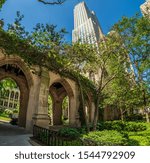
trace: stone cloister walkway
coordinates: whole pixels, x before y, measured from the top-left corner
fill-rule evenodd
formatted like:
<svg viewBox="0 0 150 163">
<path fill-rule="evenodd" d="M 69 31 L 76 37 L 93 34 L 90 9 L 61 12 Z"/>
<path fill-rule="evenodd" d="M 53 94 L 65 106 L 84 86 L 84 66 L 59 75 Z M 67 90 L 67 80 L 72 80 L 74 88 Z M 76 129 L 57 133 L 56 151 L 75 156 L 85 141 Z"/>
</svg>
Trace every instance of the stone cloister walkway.
<svg viewBox="0 0 150 163">
<path fill-rule="evenodd" d="M 27 141 L 29 141 L 29 137 L 32 135 L 28 133 L 25 131 L 26 130 L 17 126 L 14 126 L 8 123 L 9 122 L 4 122 L 0 121 L 0 146 L 31 146 L 31 144 Z"/>
</svg>

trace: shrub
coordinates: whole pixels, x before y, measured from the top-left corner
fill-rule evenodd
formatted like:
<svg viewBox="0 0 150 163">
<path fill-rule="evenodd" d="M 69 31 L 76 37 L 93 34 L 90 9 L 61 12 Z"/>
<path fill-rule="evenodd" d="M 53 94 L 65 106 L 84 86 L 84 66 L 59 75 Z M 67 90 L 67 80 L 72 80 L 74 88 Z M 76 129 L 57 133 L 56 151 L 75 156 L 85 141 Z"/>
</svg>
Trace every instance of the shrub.
<svg viewBox="0 0 150 163">
<path fill-rule="evenodd" d="M 79 131 L 75 128 L 63 128 L 58 131 L 58 132 L 60 136 L 68 138 L 75 139 L 80 137 L 80 135 Z"/>
<path fill-rule="evenodd" d="M 17 109 L 13 109 L 13 111 L 11 112 L 15 113 L 19 113 L 19 110 Z"/>
<path fill-rule="evenodd" d="M 139 131 L 143 131 L 147 129 L 146 124 L 141 122 L 131 122 L 115 121 L 107 121 L 105 122 L 101 122 L 97 124 L 97 130 L 101 131 L 102 130 L 110 130 L 125 131 L 134 131 L 132 132 Z"/>
<path fill-rule="evenodd" d="M 126 116 L 125 120 L 126 118 L 126 121 L 143 121 L 144 120 L 143 115 L 139 114 L 131 114 L 133 115 Z"/>
<path fill-rule="evenodd" d="M 4 113 L 8 115 L 10 115 L 14 112 L 13 111 L 9 109 L 5 109 Z"/>
<path fill-rule="evenodd" d="M 150 144 L 150 137 L 138 136 L 131 136 L 129 137 L 130 139 L 129 145 L 134 146 L 134 145 L 145 146 L 149 146 Z M 137 144 L 134 143 L 137 142 Z"/>
<path fill-rule="evenodd" d="M 145 123 L 135 122 L 126 122 L 124 128 L 125 131 L 133 131 L 131 132 L 143 131 L 147 129 L 146 124 Z"/>
<path fill-rule="evenodd" d="M 123 130 L 125 125 L 124 122 L 120 121 L 107 121 L 105 122 L 101 122 L 97 124 L 97 129 L 101 131 L 102 130 L 115 130 L 119 131 Z"/>
<path fill-rule="evenodd" d="M 125 135 L 121 133 L 117 132 L 119 131 L 110 130 L 112 131 L 105 130 L 104 131 L 100 131 L 90 132 L 89 134 L 85 135 L 83 135 L 83 144 L 85 145 L 92 146 L 90 145 L 101 146 L 113 146 L 126 145 L 127 143 L 127 139 Z"/>
</svg>

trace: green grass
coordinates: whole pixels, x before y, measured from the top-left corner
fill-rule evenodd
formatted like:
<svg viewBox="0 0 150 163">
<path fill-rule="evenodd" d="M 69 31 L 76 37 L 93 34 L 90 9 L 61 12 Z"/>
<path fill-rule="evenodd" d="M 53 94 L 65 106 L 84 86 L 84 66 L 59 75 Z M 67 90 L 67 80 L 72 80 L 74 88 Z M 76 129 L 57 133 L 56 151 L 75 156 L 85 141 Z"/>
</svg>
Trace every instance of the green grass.
<svg viewBox="0 0 150 163">
<path fill-rule="evenodd" d="M 11 119 L 7 117 L 4 117 L 0 115 L 0 120 L 7 121 L 9 122 Z"/>
<path fill-rule="evenodd" d="M 10 116 L 4 113 L 0 113 L 0 120 L 6 121 L 10 121 L 11 119 L 8 117 Z"/>
</svg>

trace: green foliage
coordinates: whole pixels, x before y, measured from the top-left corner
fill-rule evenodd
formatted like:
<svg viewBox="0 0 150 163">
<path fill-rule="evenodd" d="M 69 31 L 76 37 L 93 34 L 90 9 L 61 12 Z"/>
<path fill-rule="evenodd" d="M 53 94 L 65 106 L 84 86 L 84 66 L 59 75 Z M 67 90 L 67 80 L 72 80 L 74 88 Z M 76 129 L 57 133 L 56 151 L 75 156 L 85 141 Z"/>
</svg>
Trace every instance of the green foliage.
<svg viewBox="0 0 150 163">
<path fill-rule="evenodd" d="M 63 128 L 61 129 L 60 129 L 58 133 L 60 134 L 60 136 L 73 139 L 76 139 L 80 137 L 80 134 L 77 129 L 73 128 Z"/>
<path fill-rule="evenodd" d="M 150 37 L 149 32 L 150 34 L 150 21 L 148 16 L 140 17 L 137 15 L 131 18 L 123 17 L 121 21 L 114 25 L 113 30 L 115 30 L 121 37 L 124 45 L 130 57 L 132 64 L 134 68 L 134 73 L 135 79 L 137 86 L 137 90 L 139 91 L 136 91 L 137 96 L 136 97 L 137 101 L 140 101 L 141 105 L 145 108 L 149 106 L 149 100 L 150 94 L 149 96 L 150 90 L 150 70 L 149 72 L 150 66 L 150 52 L 149 54 L 150 48 L 149 43 Z"/>
<path fill-rule="evenodd" d="M 106 131 L 99 131 L 91 132 L 88 134 L 83 136 L 83 139 L 84 145 L 89 145 L 104 146 L 112 146 L 125 145 L 127 144 L 127 140 L 126 136 L 122 134 L 117 131 L 112 130 L 110 131 L 104 130 Z"/>
<path fill-rule="evenodd" d="M 12 115 L 13 114 L 13 110 L 9 109 L 5 109 L 4 113 L 7 115 Z"/>
<path fill-rule="evenodd" d="M 143 146 L 150 146 L 150 137 L 138 136 L 130 136 L 130 138 L 129 136 L 130 140 L 128 144 L 128 145 L 133 146 L 138 146 L 136 145 Z"/>
<path fill-rule="evenodd" d="M 9 89 L 16 88 L 18 87 L 15 81 L 9 78 L 5 78 L 7 79 L 2 79 L 4 80 L 0 81 L 0 96 L 4 96 L 4 98 L 7 94 L 7 91 L 5 90 Z"/>
<path fill-rule="evenodd" d="M 6 1 L 7 0 L 0 0 L 0 9 L 1 9 L 3 5 Z"/>
<path fill-rule="evenodd" d="M 143 120 L 143 115 L 139 114 L 132 114 L 125 117 L 126 122 L 127 121 L 143 121 L 144 119 Z"/>
<path fill-rule="evenodd" d="M 52 117 L 52 110 L 53 102 L 51 96 L 52 95 L 48 95 L 48 113 L 49 117 Z"/>
<path fill-rule="evenodd" d="M 3 117 L 4 117 L 8 118 L 9 116 L 9 114 L 6 114 L 4 111 L 4 109 L 1 113 L 0 111 L 0 116 Z"/>
<path fill-rule="evenodd" d="M 7 117 L 4 117 L 0 115 L 0 120 L 1 120 L 5 121 L 10 122 L 11 119 Z"/>
<path fill-rule="evenodd" d="M 63 39 L 64 34 L 66 33 L 65 29 L 61 29 L 61 30 L 57 32 L 56 30 L 56 26 L 47 24 L 45 25 L 41 24 L 37 24 L 37 25 L 31 33 L 27 32 L 26 32 L 25 28 L 21 25 L 21 22 L 24 16 L 19 13 L 21 12 L 17 12 L 17 18 L 16 18 L 14 23 L 13 24 L 9 24 L 7 32 L 0 28 L 0 48 L 5 49 L 6 54 L 9 55 L 15 54 L 19 56 L 24 59 L 24 60 L 29 66 L 33 64 L 35 65 L 39 65 L 41 67 L 45 67 L 49 70 L 56 72 L 65 77 L 71 78 L 77 82 L 79 77 L 80 78 L 82 85 L 85 89 L 83 90 L 92 90 L 96 89 L 92 82 L 82 75 L 80 75 L 80 71 L 76 68 L 75 67 L 77 64 L 76 59 L 70 54 L 73 54 L 79 60 L 83 62 L 88 59 L 89 60 L 88 64 L 91 60 L 95 60 L 89 56 L 85 58 L 85 55 L 89 54 L 88 51 L 93 51 L 90 45 L 80 45 L 79 43 L 72 45 L 67 45 L 63 44 L 64 40 Z M 80 55 L 76 56 L 77 52 Z M 84 52 L 83 54 L 80 52 Z M 76 54 L 73 53 L 76 52 Z"/>
<path fill-rule="evenodd" d="M 139 122 L 131 122 L 115 121 L 107 121 L 105 122 L 101 122 L 97 124 L 97 129 L 101 131 L 102 130 L 110 130 L 125 131 L 129 131 L 127 132 L 131 131 L 135 132 L 142 131 L 146 130 L 147 128 L 145 123 Z"/>
<path fill-rule="evenodd" d="M 140 123 L 136 122 L 127 122 L 125 125 L 124 130 L 127 131 L 133 131 L 134 132 L 143 131 L 147 129 L 145 123 L 142 123 L 138 122 Z"/>
<path fill-rule="evenodd" d="M 147 130 L 138 132 L 130 132 L 128 133 L 129 137 L 129 141 L 130 139 L 129 144 L 130 145 L 135 145 L 146 146 L 150 146 L 150 124 L 148 123 L 145 125 L 147 126 Z"/>
</svg>

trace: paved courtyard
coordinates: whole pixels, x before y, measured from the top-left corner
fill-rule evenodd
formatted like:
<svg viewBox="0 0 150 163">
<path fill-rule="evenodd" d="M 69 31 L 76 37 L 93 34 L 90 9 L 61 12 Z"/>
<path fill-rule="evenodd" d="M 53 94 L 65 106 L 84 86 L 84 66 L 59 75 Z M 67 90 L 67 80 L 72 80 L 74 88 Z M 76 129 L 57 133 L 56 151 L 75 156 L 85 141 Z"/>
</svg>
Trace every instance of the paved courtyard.
<svg viewBox="0 0 150 163">
<path fill-rule="evenodd" d="M 26 130 L 17 126 L 14 126 L 8 123 L 9 122 L 4 122 L 0 121 L 0 146 L 31 146 L 31 144 L 27 141 L 29 141 L 29 137 L 32 135 L 28 133 L 25 131 Z"/>
</svg>

